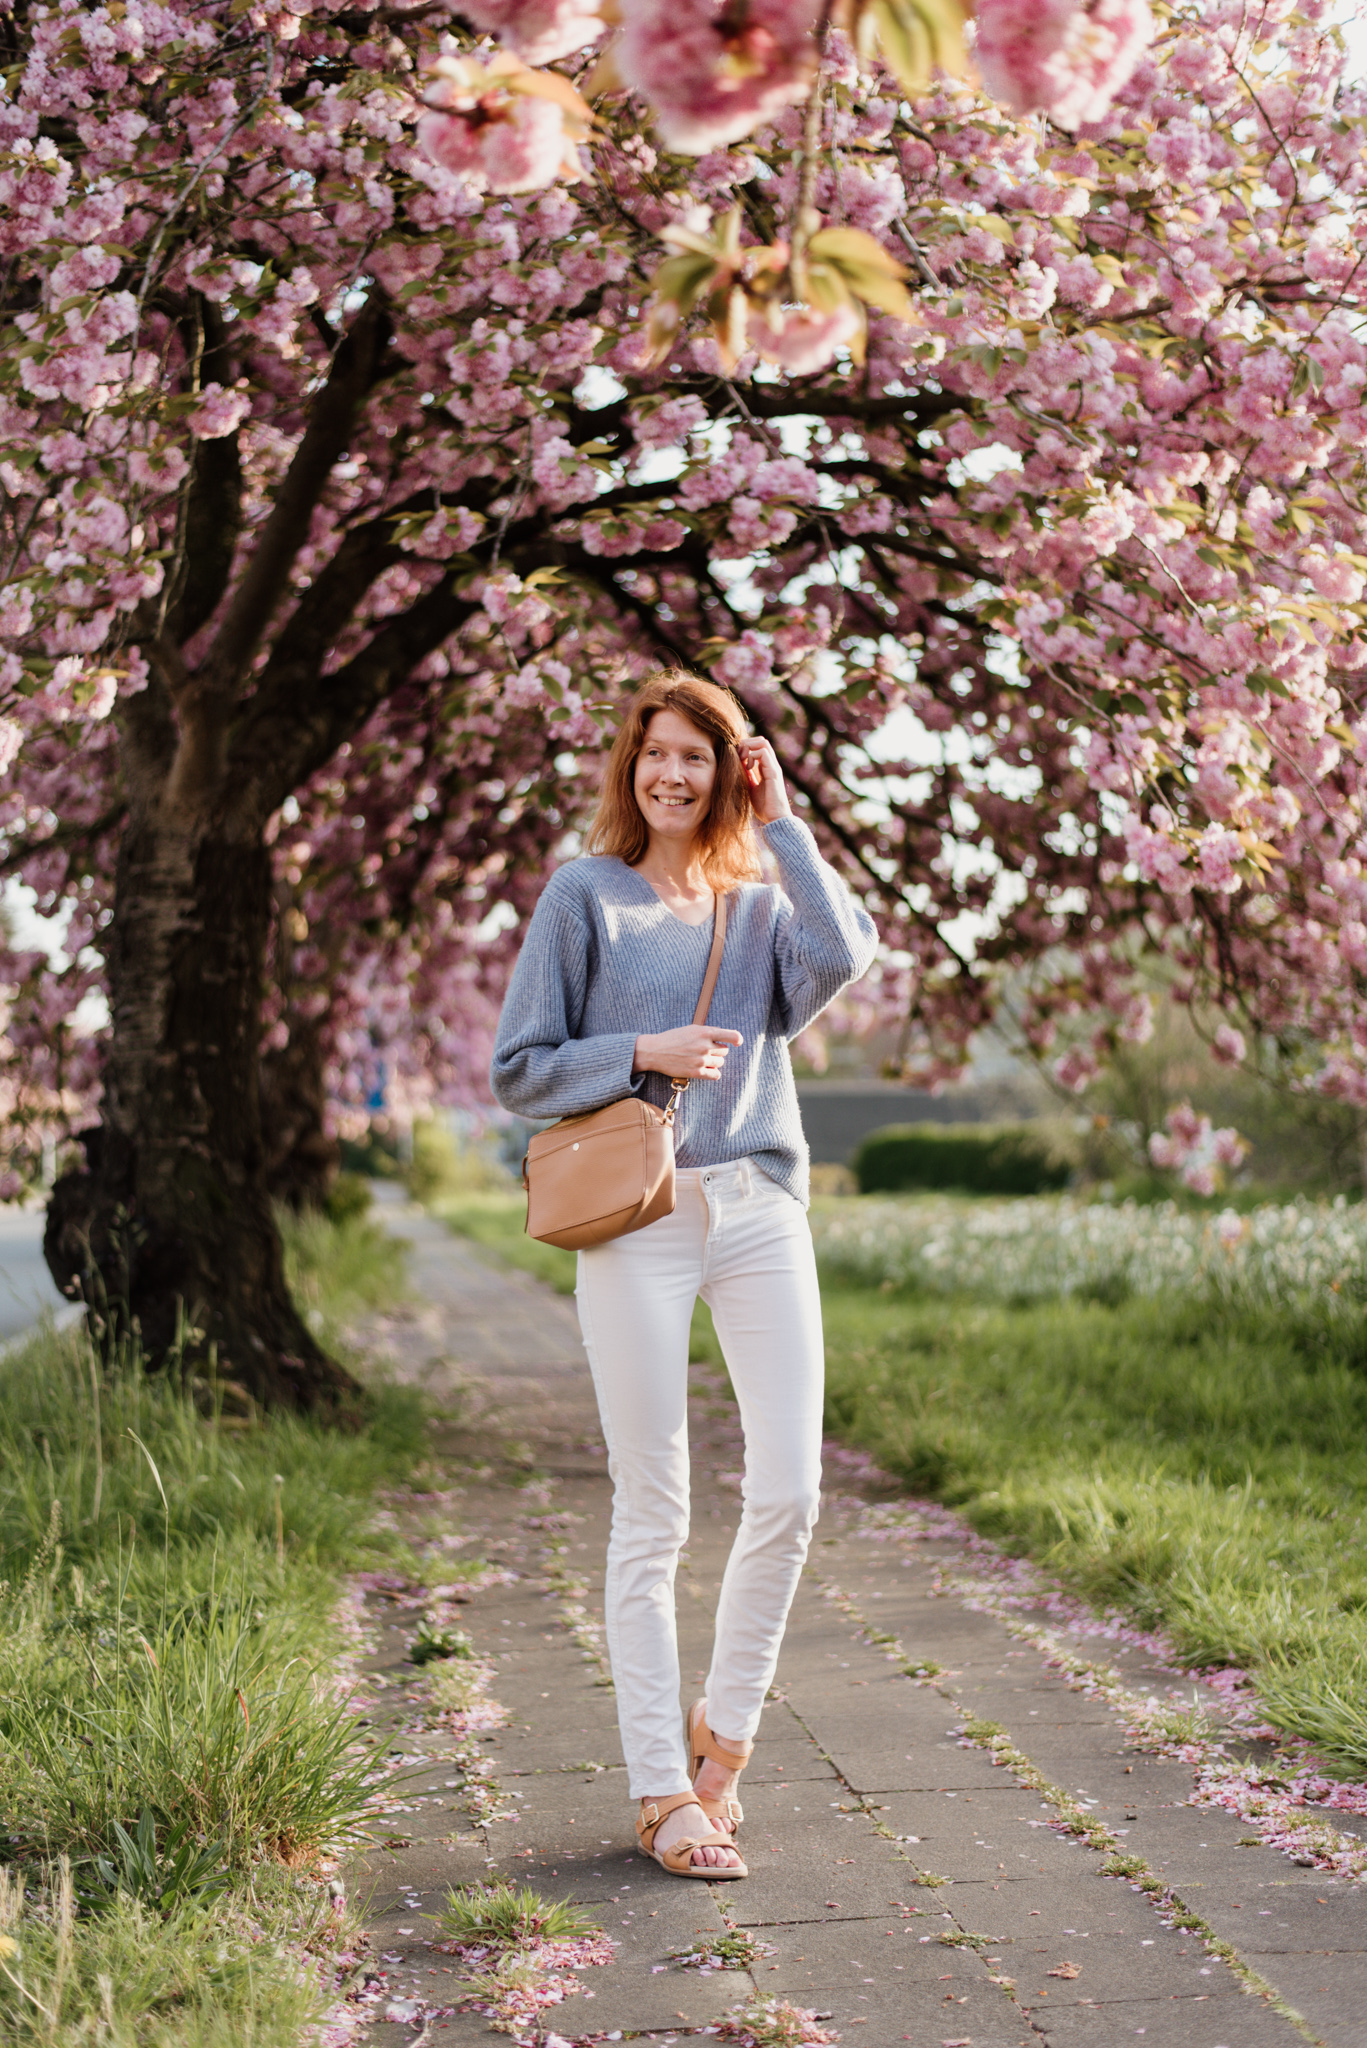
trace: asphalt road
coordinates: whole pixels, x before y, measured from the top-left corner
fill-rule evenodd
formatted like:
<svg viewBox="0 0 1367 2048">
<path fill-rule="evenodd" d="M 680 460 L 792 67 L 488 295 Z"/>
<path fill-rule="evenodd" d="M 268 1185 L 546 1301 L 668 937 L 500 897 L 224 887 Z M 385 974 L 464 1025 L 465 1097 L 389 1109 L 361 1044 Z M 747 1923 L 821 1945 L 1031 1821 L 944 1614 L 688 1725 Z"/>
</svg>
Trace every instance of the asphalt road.
<svg viewBox="0 0 1367 2048">
<path fill-rule="evenodd" d="M 56 1313 L 69 1306 L 55 1287 L 42 1256 L 43 1210 L 0 1207 L 0 1342 L 24 1332 L 47 1313 Z"/>
</svg>

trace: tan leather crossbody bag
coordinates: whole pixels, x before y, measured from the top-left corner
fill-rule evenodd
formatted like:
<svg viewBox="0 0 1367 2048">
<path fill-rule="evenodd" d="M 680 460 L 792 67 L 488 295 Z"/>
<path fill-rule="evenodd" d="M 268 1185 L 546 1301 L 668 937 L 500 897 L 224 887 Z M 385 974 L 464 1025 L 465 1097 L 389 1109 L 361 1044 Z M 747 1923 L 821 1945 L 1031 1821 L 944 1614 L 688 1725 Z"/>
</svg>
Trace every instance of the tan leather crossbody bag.
<svg viewBox="0 0 1367 2048">
<path fill-rule="evenodd" d="M 591 1248 L 640 1229 L 673 1212 L 676 1201 L 673 1127 L 679 1099 L 690 1083 L 674 1079 L 670 1099 L 663 1110 L 633 1094 L 596 1111 L 564 1119 L 532 1138 L 523 1162 L 523 1182 L 528 1198 L 526 1232 L 536 1239 L 571 1250 Z M 714 936 L 693 1024 L 705 1024 L 720 969 L 726 926 L 726 897 L 717 895 Z"/>
</svg>

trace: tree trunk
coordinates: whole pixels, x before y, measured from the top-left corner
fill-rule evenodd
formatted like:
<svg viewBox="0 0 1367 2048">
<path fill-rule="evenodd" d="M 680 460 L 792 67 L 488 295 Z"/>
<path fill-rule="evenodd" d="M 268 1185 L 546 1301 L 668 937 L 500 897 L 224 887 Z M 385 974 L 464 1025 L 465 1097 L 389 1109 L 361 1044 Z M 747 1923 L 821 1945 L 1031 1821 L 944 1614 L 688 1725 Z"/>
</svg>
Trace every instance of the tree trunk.
<svg viewBox="0 0 1367 2048">
<path fill-rule="evenodd" d="M 220 815 L 192 823 L 172 806 L 155 805 L 129 824 L 120 857 L 109 959 L 112 1026 L 101 1127 L 87 1146 L 87 1169 L 63 1176 L 53 1191 L 45 1237 L 46 1258 L 59 1287 L 83 1300 L 108 1329 L 137 1334 L 150 1363 L 165 1358 L 188 1323 L 187 1356 L 208 1362 L 262 1404 L 337 1415 L 359 1411 L 360 1388 L 315 1342 L 289 1296 L 267 1188 L 258 1090 L 259 1011 L 271 885 L 269 856 L 258 829 L 228 828 Z"/>
<path fill-rule="evenodd" d="M 297 1210 L 322 1207 L 336 1177 L 341 1147 L 325 1128 L 327 1103 L 322 1036 L 317 1020 L 292 1018 L 286 1013 L 291 1035 L 285 1047 L 265 1052 L 260 1063 L 261 1121 L 265 1151 L 266 1184 L 271 1199 Z"/>
</svg>

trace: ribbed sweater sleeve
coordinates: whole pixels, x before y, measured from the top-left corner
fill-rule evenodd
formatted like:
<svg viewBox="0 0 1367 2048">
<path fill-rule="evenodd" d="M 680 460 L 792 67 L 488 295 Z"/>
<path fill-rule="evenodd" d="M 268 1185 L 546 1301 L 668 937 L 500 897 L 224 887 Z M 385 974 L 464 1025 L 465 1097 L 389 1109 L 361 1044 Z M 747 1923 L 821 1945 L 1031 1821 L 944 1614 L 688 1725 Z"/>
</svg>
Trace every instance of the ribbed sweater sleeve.
<svg viewBox="0 0 1367 2048">
<path fill-rule="evenodd" d="M 787 1037 L 798 1036 L 850 982 L 862 976 L 873 962 L 878 942 L 876 927 L 833 869 L 822 860 L 812 833 L 802 821 L 790 817 L 777 819 L 764 828 L 764 837 L 778 867 L 783 888 L 775 936 L 777 988 Z"/>
<path fill-rule="evenodd" d="M 623 1097 L 641 1084 L 631 1076 L 637 1032 L 602 1033 L 579 1039 L 594 939 L 579 902 L 553 878 L 538 903 L 510 983 L 500 1023 L 491 1072 L 494 1096 L 508 1111 L 533 1119 L 550 1119 L 592 1111 Z"/>
</svg>

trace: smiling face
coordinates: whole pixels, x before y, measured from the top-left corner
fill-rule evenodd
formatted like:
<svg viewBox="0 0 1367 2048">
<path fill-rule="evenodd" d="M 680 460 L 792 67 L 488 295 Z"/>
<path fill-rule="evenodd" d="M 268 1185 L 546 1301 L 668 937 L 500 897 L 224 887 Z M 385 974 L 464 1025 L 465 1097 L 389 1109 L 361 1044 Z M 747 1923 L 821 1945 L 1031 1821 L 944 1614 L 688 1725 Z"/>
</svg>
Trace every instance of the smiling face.
<svg viewBox="0 0 1367 2048">
<path fill-rule="evenodd" d="M 651 717 L 634 769 L 634 794 L 651 836 L 678 842 L 691 840 L 707 817 L 717 773 L 717 759 L 713 740 L 673 709 L 661 709 Z"/>
</svg>

